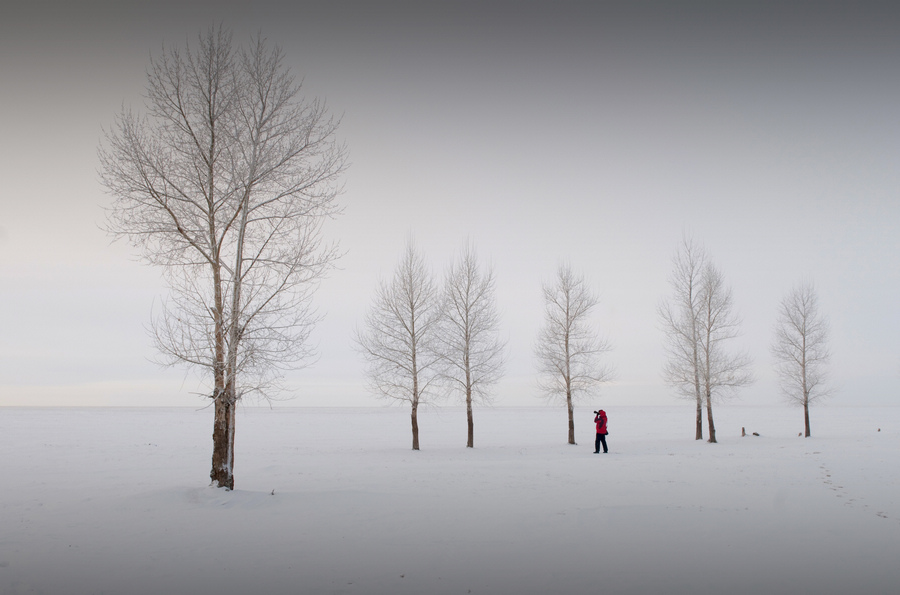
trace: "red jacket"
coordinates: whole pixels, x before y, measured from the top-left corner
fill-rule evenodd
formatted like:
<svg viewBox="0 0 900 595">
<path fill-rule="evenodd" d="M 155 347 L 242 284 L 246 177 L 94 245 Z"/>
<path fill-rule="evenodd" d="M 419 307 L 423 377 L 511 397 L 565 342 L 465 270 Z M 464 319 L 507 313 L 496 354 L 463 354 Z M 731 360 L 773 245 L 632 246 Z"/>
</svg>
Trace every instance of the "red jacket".
<svg viewBox="0 0 900 595">
<path fill-rule="evenodd" d="M 597 434 L 608 434 L 607 425 L 607 417 L 605 411 L 599 410 L 598 414 L 595 416 L 596 430 Z"/>
</svg>

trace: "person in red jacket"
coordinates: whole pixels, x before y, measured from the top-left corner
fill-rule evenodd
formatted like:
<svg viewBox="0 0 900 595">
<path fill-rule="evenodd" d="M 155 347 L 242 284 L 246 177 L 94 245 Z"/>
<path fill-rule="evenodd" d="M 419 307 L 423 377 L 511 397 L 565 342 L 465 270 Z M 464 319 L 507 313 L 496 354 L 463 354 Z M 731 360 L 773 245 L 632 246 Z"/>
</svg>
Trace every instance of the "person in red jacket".
<svg viewBox="0 0 900 595">
<path fill-rule="evenodd" d="M 596 432 L 595 449 L 594 453 L 596 454 L 600 452 L 600 446 L 603 445 L 603 453 L 608 453 L 608 449 L 606 441 L 606 435 L 608 434 L 607 425 L 607 416 L 604 410 L 594 411 L 595 415 Z"/>
</svg>

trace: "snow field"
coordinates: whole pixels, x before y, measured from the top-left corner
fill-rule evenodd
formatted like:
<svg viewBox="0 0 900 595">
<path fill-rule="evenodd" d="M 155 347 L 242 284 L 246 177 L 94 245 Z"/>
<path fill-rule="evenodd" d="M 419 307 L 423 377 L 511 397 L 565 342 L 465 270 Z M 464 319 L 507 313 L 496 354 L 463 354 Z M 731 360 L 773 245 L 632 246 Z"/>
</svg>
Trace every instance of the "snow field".
<svg viewBox="0 0 900 595">
<path fill-rule="evenodd" d="M 337 409 L 245 408 L 238 413 L 235 492 L 207 487 L 213 412 L 188 409 L 0 409 L 0 478 L 0 593 L 220 593 L 475 594 L 608 593 L 895 593 L 900 580 L 900 479 L 895 469 L 900 437 L 900 409 L 813 409 L 813 438 L 800 438 L 802 411 L 790 408 L 720 406 L 715 413 L 719 444 L 694 441 L 692 407 L 610 407 L 610 455 L 593 454 L 592 406 L 577 408 L 577 446 L 566 445 L 566 415 L 563 407 L 476 409 L 475 449 L 465 449 L 465 414 L 461 408 L 420 410 L 421 452 L 412 452 L 408 410 L 396 408 Z M 741 427 L 762 435 L 741 437 Z"/>
</svg>

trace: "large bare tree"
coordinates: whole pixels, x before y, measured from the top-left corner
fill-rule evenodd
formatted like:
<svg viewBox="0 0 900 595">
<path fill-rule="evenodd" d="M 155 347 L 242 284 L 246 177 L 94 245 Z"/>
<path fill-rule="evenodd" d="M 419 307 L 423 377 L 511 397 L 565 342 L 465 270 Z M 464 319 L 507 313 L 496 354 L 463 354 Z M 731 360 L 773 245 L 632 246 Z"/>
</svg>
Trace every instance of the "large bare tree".
<svg viewBox="0 0 900 595">
<path fill-rule="evenodd" d="M 695 440 L 703 439 L 703 413 L 704 395 L 701 388 L 700 334 L 701 294 L 701 280 L 707 259 L 705 250 L 686 236 L 673 259 L 673 271 L 669 279 L 672 290 L 672 300 L 659 306 L 659 317 L 666 341 L 665 345 L 668 357 L 663 372 L 665 380 L 685 398 L 693 400 L 696 406 L 695 427 Z"/>
<path fill-rule="evenodd" d="M 364 319 L 364 328 L 356 330 L 354 339 L 366 361 L 370 389 L 377 395 L 386 399 L 410 403 L 411 408 L 412 450 L 419 450 L 418 406 L 428 402 L 434 387 L 439 357 L 435 348 L 437 327 L 440 316 L 437 290 L 422 256 L 418 252 L 412 239 L 409 239 L 393 278 L 390 282 L 381 281 L 374 300 Z"/>
<path fill-rule="evenodd" d="M 467 448 L 474 448 L 474 432 L 473 403 L 488 403 L 491 397 L 489 390 L 502 376 L 505 343 L 499 337 L 499 318 L 496 307 L 493 268 L 481 271 L 475 248 L 471 242 L 467 242 L 460 253 L 457 261 L 451 264 L 446 274 L 442 307 L 441 329 L 438 335 L 437 345 L 441 356 L 442 366 L 441 376 L 450 384 L 451 390 L 457 391 L 465 398 L 467 416 Z"/>
<path fill-rule="evenodd" d="M 335 142 L 336 121 L 329 116 L 322 102 L 304 100 L 280 49 L 256 37 L 247 47 L 235 48 L 230 31 L 215 26 L 199 37 L 197 45 L 164 49 L 149 63 L 144 115 L 124 110 L 99 150 L 102 180 L 114 200 L 109 213 L 109 231 L 134 243 L 148 263 L 161 266 L 171 291 L 153 325 L 156 342 L 166 364 L 186 364 L 208 373 L 214 409 L 212 484 L 233 489 L 235 410 L 241 398 L 251 393 L 272 394 L 285 367 L 301 365 L 311 351 L 306 341 L 316 317 L 310 306 L 311 291 L 337 255 L 333 246 L 321 243 L 322 221 L 338 212 L 339 177 L 345 168 L 346 150 Z"/>
<path fill-rule="evenodd" d="M 593 392 L 599 383 L 607 381 L 611 375 L 609 369 L 600 362 L 600 356 L 611 349 L 607 342 L 601 338 L 598 330 L 592 323 L 590 316 L 599 299 L 586 283 L 584 277 L 575 273 L 568 264 L 558 266 L 555 282 L 544 285 L 545 317 L 544 324 L 540 331 L 535 350 L 539 365 L 541 388 L 548 397 L 565 403 L 568 414 L 568 444 L 575 444 L 574 402 L 579 396 Z"/>
<path fill-rule="evenodd" d="M 815 287 L 809 283 L 796 285 L 783 299 L 780 305 L 773 343 L 771 349 L 776 361 L 776 371 L 780 379 L 782 392 L 789 401 L 804 406 L 805 437 L 811 436 L 809 409 L 811 403 L 827 396 L 829 392 L 827 385 L 827 368 L 830 358 L 828 346 L 829 325 L 827 319 L 819 313 L 818 297 Z"/>
</svg>

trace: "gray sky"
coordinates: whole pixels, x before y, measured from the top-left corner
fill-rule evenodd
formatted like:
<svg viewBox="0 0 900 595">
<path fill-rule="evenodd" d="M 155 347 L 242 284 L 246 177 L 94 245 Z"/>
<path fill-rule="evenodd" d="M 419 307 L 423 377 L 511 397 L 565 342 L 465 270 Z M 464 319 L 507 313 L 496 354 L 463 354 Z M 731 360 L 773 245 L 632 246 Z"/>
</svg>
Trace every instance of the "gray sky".
<svg viewBox="0 0 900 595">
<path fill-rule="evenodd" d="M 671 256 L 686 231 L 706 246 L 732 286 L 744 333 L 733 345 L 753 355 L 757 382 L 740 393 L 742 404 L 777 402 L 768 347 L 779 299 L 797 281 L 813 280 L 832 325 L 834 404 L 897 404 L 900 387 L 900 109 L 900 12 L 888 3 L 552 3 L 304 2 L 21 3 L 4 9 L 0 39 L 0 404 L 200 405 L 195 378 L 156 366 L 145 327 L 164 289 L 158 271 L 137 263 L 129 246 L 111 242 L 101 228 L 108 199 L 98 181 L 96 148 L 123 105 L 139 108 L 150 54 L 195 37 L 215 19 L 234 29 L 237 42 L 258 31 L 283 46 L 308 95 L 321 97 L 343 119 L 339 135 L 351 149 L 343 216 L 325 229 L 348 252 L 315 297 L 326 318 L 317 328 L 318 362 L 288 378 L 294 405 L 375 405 L 362 386 L 361 364 L 349 341 L 380 277 L 391 275 L 408 233 L 413 233 L 438 276 L 468 236 L 494 267 L 509 357 L 506 379 L 497 387 L 499 404 L 539 404 L 532 347 L 542 316 L 540 286 L 564 259 L 584 273 L 602 296 L 595 322 L 615 348 L 607 357 L 617 376 L 592 402 L 608 405 L 674 403 L 673 391 L 661 383 L 662 351 L 655 308 L 666 295 Z"/>
</svg>

